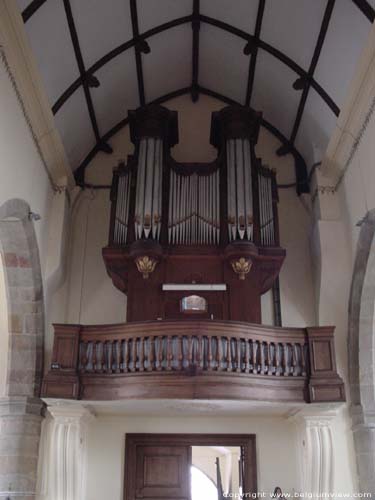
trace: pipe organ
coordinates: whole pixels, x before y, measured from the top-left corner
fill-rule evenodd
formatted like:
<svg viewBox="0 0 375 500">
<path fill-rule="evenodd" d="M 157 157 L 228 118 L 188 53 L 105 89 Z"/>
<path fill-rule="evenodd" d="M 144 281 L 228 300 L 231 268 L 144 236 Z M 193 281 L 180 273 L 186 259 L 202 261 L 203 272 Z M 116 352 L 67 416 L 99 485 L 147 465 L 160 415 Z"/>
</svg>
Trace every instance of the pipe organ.
<svg viewBox="0 0 375 500">
<path fill-rule="evenodd" d="M 264 166 L 255 154 L 261 116 L 250 108 L 230 106 L 212 114 L 210 142 L 218 149 L 217 160 L 208 164 L 177 163 L 172 157 L 171 149 L 178 141 L 177 113 L 157 105 L 129 112 L 130 137 L 135 147 L 134 155 L 114 170 L 111 197 L 112 202 L 109 245 L 102 250 L 107 269 L 115 285 L 128 296 L 127 307 L 128 321 L 151 319 L 209 318 L 261 322 L 260 296 L 271 288 L 278 274 L 286 252 L 279 246 L 277 207 L 278 198 L 275 172 Z M 207 307 L 200 311 L 188 311 L 182 305 L 191 302 L 185 300 L 193 294 L 207 302 Z M 169 283 L 176 286 L 168 288 L 162 286 Z"/>
</svg>

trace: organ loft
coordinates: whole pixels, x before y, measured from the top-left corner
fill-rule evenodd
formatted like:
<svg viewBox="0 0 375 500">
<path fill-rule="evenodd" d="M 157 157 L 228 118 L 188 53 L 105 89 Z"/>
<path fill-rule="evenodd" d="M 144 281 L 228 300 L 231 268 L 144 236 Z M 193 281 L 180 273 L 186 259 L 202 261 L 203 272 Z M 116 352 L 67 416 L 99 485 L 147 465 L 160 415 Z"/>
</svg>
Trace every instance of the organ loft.
<svg viewBox="0 0 375 500">
<path fill-rule="evenodd" d="M 109 243 L 102 251 L 106 269 L 115 286 L 127 296 L 127 322 L 122 324 L 92 325 L 56 324 L 51 368 L 43 380 L 43 397 L 91 400 L 105 400 L 134 398 L 223 399 L 260 400 L 278 402 L 317 402 L 345 400 L 344 385 L 336 370 L 333 327 L 281 328 L 278 276 L 287 252 L 280 246 L 278 219 L 278 196 L 275 172 L 264 166 L 254 152 L 262 116 L 249 108 L 230 106 L 212 114 L 210 142 L 217 150 L 217 158 L 211 163 L 178 163 L 173 158 L 170 151 L 178 141 L 177 113 L 155 105 L 129 112 L 130 137 L 134 145 L 134 154 L 114 170 L 111 188 L 111 212 L 109 224 Z M 275 327 L 262 325 L 261 295 L 272 289 Z"/>
<path fill-rule="evenodd" d="M 135 149 L 134 154 L 114 171 L 111 195 L 112 204 L 109 245 L 102 250 L 106 266 L 115 286 L 127 295 L 127 321 L 182 319 L 189 320 L 208 318 L 214 320 L 230 320 L 261 323 L 261 295 L 273 288 L 275 316 L 280 325 L 277 279 L 286 251 L 280 247 L 277 206 L 278 197 L 275 173 L 264 165 L 255 153 L 261 118 L 260 114 L 248 108 L 237 106 L 230 106 L 212 114 L 210 142 L 217 150 L 217 158 L 211 163 L 179 163 L 172 158 L 171 149 L 178 141 L 178 114 L 160 106 L 152 106 L 129 112 L 130 133 Z"/>
</svg>

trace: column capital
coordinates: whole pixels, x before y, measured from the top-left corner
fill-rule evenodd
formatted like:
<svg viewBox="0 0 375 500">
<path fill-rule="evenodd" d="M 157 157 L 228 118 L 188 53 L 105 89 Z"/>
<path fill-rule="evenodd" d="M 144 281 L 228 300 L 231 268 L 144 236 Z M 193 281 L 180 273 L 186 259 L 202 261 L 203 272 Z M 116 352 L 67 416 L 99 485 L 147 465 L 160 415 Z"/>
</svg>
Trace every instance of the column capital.
<svg viewBox="0 0 375 500">
<path fill-rule="evenodd" d="M 95 418 L 94 412 L 89 408 L 82 405 L 61 403 L 48 406 L 48 412 L 53 418 L 57 422 L 66 424 L 70 424 L 87 422 Z"/>
<path fill-rule="evenodd" d="M 336 418 L 339 411 L 339 405 L 333 404 L 324 406 L 318 405 L 308 406 L 308 407 L 299 409 L 293 412 L 288 416 L 288 420 L 293 421 L 300 423 L 304 422 L 306 426 L 312 427 L 315 426 L 325 426 L 330 425 L 332 421 Z"/>
</svg>

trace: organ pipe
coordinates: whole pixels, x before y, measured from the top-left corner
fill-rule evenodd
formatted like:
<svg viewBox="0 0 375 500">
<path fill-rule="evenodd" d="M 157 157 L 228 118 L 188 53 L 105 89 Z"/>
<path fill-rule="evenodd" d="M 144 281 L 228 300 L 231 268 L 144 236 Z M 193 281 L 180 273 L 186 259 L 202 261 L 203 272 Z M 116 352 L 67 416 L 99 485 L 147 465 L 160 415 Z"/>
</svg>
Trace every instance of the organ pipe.
<svg viewBox="0 0 375 500">
<path fill-rule="evenodd" d="M 139 158 L 137 168 L 136 202 L 135 217 L 135 229 L 136 239 L 149 238 L 150 236 L 157 241 L 160 235 L 161 223 L 162 189 L 162 179 L 163 149 L 162 140 L 158 138 L 147 138 L 141 138 L 139 150 Z"/>
<path fill-rule="evenodd" d="M 228 223 L 229 239 L 232 240 L 238 239 L 242 240 L 246 239 L 251 241 L 253 233 L 253 212 L 252 189 L 251 155 L 249 139 L 228 139 L 227 144 L 228 199 Z"/>
</svg>

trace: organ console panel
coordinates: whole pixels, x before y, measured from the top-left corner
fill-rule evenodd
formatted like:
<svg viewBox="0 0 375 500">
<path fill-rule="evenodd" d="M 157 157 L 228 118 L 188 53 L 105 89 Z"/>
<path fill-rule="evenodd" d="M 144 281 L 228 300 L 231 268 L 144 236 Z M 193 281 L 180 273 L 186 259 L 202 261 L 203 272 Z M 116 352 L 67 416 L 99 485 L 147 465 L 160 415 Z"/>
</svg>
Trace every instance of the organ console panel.
<svg viewBox="0 0 375 500">
<path fill-rule="evenodd" d="M 178 141 L 177 113 L 160 106 L 148 106 L 139 110 L 129 112 L 130 135 L 135 148 L 134 155 L 128 157 L 127 164 L 120 164 L 113 172 L 109 245 L 103 249 L 104 262 L 115 286 L 127 294 L 127 321 L 139 321 L 161 319 L 223 319 L 261 323 L 261 295 L 270 289 L 278 275 L 285 256 L 285 250 L 280 248 L 277 209 L 278 198 L 275 172 L 262 164 L 255 154 L 254 148 L 258 137 L 261 115 L 249 108 L 231 105 L 212 115 L 210 140 L 218 152 L 216 160 L 211 163 L 178 163 L 171 157 L 171 149 Z"/>
</svg>

